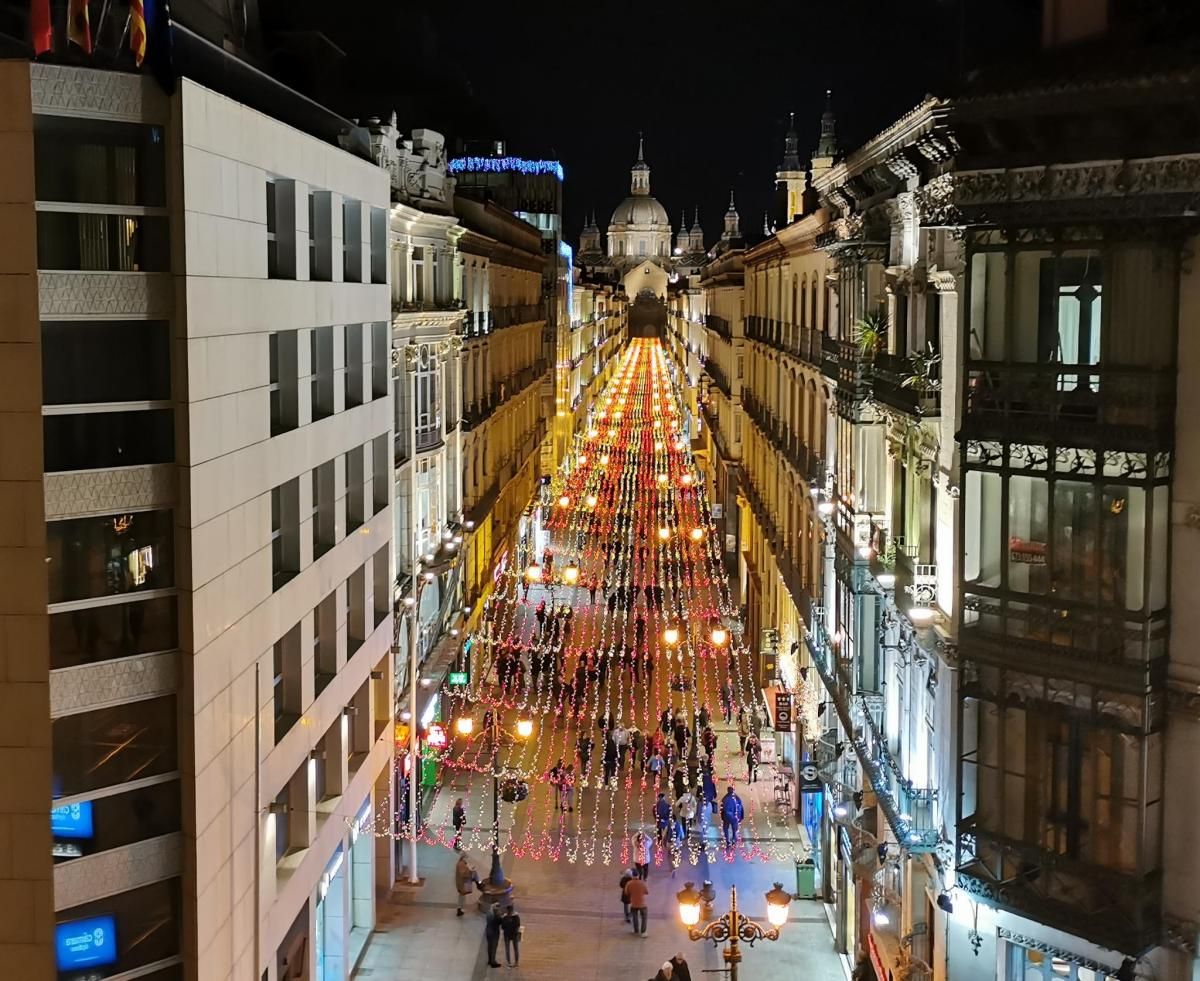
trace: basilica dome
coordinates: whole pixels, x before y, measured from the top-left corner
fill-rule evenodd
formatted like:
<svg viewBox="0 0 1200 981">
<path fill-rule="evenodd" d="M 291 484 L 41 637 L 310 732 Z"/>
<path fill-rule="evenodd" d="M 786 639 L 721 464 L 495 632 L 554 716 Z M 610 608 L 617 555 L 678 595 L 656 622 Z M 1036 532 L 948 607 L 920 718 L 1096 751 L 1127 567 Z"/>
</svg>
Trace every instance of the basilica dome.
<svg viewBox="0 0 1200 981">
<path fill-rule="evenodd" d="M 620 203 L 612 214 L 611 224 L 644 225 L 652 225 L 669 226 L 669 220 L 664 207 L 653 197 L 644 194 L 630 195 Z"/>
</svg>

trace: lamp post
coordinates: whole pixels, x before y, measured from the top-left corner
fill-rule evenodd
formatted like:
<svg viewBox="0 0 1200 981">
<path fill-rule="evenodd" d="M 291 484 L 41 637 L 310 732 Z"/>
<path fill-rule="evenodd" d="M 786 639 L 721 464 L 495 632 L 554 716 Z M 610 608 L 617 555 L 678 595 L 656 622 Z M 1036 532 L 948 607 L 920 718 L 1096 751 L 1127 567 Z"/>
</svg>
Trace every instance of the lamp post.
<svg viewBox="0 0 1200 981">
<path fill-rule="evenodd" d="M 491 865 L 488 880 L 481 885 L 481 891 L 488 900 L 496 900 L 511 892 L 512 884 L 506 877 L 501 865 L 500 854 L 499 806 L 500 796 L 500 782 L 501 772 L 499 751 L 501 739 L 505 732 L 500 723 L 498 710 L 492 709 L 490 735 L 492 752 L 493 806 L 492 846 Z M 529 738 L 533 732 L 533 723 L 531 719 L 519 718 L 516 725 L 516 736 L 524 740 Z"/>
<path fill-rule="evenodd" d="M 777 881 L 772 889 L 766 893 L 768 919 L 771 926 L 766 926 L 746 916 L 738 908 L 736 887 L 732 887 L 729 912 L 698 927 L 703 904 L 711 910 L 712 896 L 711 884 L 705 883 L 704 892 L 697 892 L 692 882 L 686 882 L 683 889 L 677 895 L 681 920 L 688 929 L 689 939 L 693 941 L 711 940 L 715 947 L 727 943 L 723 955 L 731 981 L 737 981 L 739 964 L 742 959 L 740 944 L 745 943 L 750 946 L 760 940 L 777 941 L 780 935 L 780 929 L 787 921 L 792 896 Z"/>
</svg>

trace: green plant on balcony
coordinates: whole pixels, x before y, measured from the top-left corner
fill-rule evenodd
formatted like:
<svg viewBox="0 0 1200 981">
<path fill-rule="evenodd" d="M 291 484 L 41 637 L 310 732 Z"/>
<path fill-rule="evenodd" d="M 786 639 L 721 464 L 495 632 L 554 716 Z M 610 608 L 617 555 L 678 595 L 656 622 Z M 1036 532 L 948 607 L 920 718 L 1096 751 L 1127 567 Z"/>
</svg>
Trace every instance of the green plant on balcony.
<svg viewBox="0 0 1200 981">
<path fill-rule="evenodd" d="M 884 345 L 889 327 L 887 315 L 884 310 L 880 309 L 868 313 L 856 321 L 853 327 L 853 340 L 858 345 L 860 354 L 865 359 L 871 359 Z"/>
<path fill-rule="evenodd" d="M 927 345 L 925 352 L 914 353 L 909 360 L 911 371 L 901 381 L 901 387 L 915 390 L 919 399 L 924 399 L 939 391 L 941 386 L 940 377 L 941 355 L 933 350 L 932 345 Z"/>
</svg>

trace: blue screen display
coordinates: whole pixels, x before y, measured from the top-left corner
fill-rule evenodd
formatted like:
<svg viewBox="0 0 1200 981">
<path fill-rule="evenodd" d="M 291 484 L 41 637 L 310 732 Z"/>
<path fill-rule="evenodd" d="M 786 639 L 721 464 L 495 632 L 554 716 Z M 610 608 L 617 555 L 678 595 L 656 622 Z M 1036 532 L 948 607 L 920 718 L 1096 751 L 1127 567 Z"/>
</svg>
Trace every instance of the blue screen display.
<svg viewBox="0 0 1200 981">
<path fill-rule="evenodd" d="M 93 837 L 93 802 L 86 801 L 53 808 L 51 812 L 51 829 L 54 836 L 62 838 L 89 839 Z"/>
<path fill-rule="evenodd" d="M 71 921 L 56 926 L 55 942 L 57 966 L 60 971 L 112 964 L 117 961 L 117 948 L 115 918 L 107 915 Z"/>
</svg>

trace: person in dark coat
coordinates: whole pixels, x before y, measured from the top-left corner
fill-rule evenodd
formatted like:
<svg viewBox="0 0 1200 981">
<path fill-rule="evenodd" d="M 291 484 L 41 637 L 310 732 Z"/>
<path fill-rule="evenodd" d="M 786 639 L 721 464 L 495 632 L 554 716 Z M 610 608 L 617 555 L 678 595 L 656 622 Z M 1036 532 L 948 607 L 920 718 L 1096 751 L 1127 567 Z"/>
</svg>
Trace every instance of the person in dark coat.
<svg viewBox="0 0 1200 981">
<path fill-rule="evenodd" d="M 502 918 L 500 904 L 493 903 L 485 920 L 485 937 L 487 945 L 488 961 L 489 967 L 501 967 L 496 958 L 501 931 Z"/>
<path fill-rule="evenodd" d="M 522 932 L 520 917 L 515 911 L 513 905 L 509 904 L 501 920 L 501 930 L 503 935 L 506 959 L 506 963 L 510 968 L 519 966 L 519 948 Z"/>
<path fill-rule="evenodd" d="M 454 830 L 454 850 L 461 852 L 462 834 L 466 821 L 465 808 L 461 797 L 455 800 L 452 813 L 452 822 Z"/>
<path fill-rule="evenodd" d="M 671 981 L 692 981 L 689 967 L 681 952 L 677 952 L 670 962 L 672 966 L 673 970 Z"/>
</svg>

